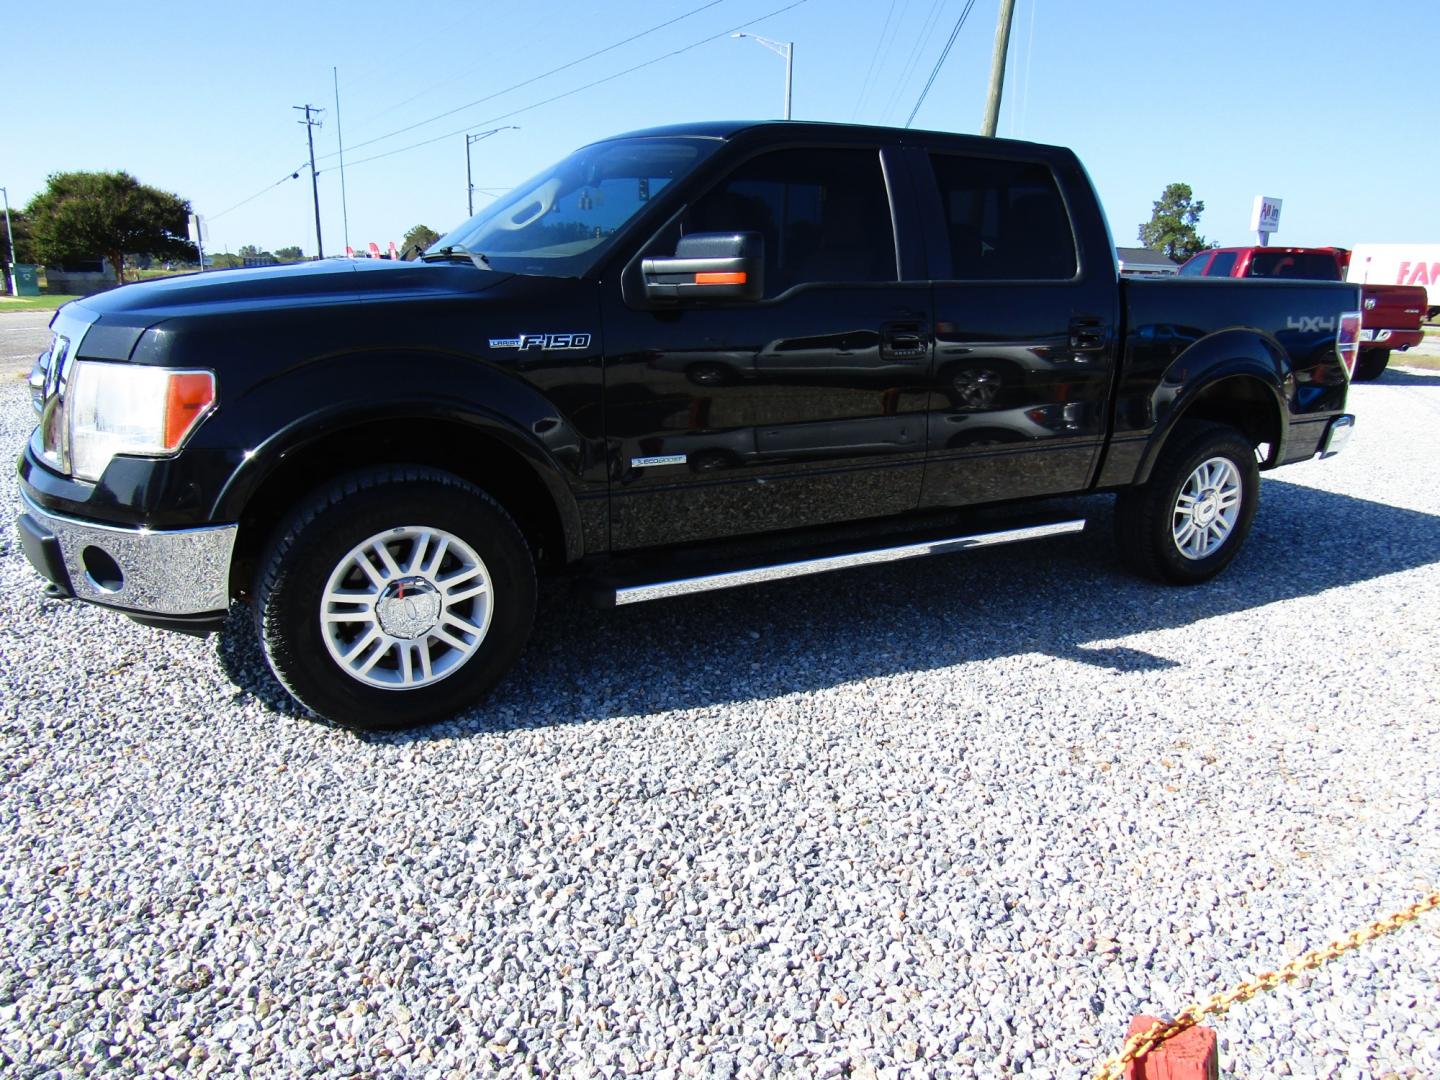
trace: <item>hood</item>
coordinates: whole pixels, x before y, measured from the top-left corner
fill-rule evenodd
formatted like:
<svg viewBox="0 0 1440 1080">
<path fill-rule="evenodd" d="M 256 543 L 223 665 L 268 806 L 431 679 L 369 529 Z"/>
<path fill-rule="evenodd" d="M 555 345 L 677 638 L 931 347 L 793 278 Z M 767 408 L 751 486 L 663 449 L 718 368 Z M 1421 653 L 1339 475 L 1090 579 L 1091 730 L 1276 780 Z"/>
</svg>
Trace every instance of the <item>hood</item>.
<svg viewBox="0 0 1440 1080">
<path fill-rule="evenodd" d="M 345 303 L 385 296 L 419 298 L 483 292 L 513 275 L 452 263 L 429 263 L 376 260 L 331 259 L 291 265 L 248 269 L 207 271 L 134 284 L 85 298 L 80 304 L 106 321 L 131 323 L 215 311 L 316 306 Z"/>
</svg>

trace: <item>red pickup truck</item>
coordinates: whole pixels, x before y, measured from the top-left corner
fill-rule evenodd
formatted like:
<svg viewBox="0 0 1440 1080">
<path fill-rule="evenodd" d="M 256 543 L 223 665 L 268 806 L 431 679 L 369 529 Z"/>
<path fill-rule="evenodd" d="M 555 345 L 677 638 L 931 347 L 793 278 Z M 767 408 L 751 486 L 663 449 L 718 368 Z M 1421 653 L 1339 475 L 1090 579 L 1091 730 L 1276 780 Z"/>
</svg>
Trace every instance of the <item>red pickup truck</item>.
<svg viewBox="0 0 1440 1080">
<path fill-rule="evenodd" d="M 1344 281 L 1351 253 L 1344 248 L 1228 247 L 1205 250 L 1194 255 L 1178 270 L 1181 276 L 1249 278 L 1279 278 L 1332 281 Z M 1374 380 L 1386 369 L 1392 349 L 1407 350 L 1423 341 L 1422 323 L 1429 299 L 1422 287 L 1381 284 L 1362 285 L 1363 326 L 1360 353 L 1354 372 L 1355 380 Z"/>
</svg>

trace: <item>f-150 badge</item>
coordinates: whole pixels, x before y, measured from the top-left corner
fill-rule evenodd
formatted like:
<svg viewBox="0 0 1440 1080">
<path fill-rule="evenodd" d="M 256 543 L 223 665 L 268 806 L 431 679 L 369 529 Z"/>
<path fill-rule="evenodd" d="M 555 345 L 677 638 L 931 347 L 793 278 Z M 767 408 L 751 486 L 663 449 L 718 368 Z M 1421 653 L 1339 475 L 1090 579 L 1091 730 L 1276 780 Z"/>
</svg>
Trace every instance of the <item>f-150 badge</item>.
<svg viewBox="0 0 1440 1080">
<path fill-rule="evenodd" d="M 515 349 L 522 351 L 537 349 L 546 350 L 583 349 L 589 347 L 593 336 L 587 332 L 570 332 L 568 333 L 551 333 L 521 334 L 517 336 L 489 339 L 489 346 L 493 349 Z"/>
</svg>

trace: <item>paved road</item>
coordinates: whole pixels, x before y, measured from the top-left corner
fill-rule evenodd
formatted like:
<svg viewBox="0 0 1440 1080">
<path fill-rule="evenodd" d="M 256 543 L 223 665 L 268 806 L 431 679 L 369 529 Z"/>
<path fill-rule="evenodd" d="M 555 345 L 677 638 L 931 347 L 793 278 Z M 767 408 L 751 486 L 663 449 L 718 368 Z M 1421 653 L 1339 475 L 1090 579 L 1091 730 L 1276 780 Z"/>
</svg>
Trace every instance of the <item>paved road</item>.
<svg viewBox="0 0 1440 1080">
<path fill-rule="evenodd" d="M 0 312 L 0 380 L 7 380 L 18 375 L 21 379 L 27 375 L 37 356 L 45 348 L 49 338 L 48 324 L 54 313 L 46 312 Z"/>
</svg>

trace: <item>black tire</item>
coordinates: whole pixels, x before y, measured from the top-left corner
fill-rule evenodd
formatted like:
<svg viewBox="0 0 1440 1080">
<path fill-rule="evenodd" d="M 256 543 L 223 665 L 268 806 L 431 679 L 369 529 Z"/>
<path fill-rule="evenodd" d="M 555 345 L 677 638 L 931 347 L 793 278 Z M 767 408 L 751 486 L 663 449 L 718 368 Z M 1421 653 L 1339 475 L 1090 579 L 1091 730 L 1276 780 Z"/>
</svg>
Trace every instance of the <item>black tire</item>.
<svg viewBox="0 0 1440 1080">
<path fill-rule="evenodd" d="M 1167 583 L 1183 585 L 1197 584 L 1215 576 L 1229 564 L 1243 545 L 1258 505 L 1259 473 L 1254 447 L 1240 432 L 1226 425 L 1203 421 L 1182 421 L 1164 446 L 1146 484 L 1121 492 L 1116 505 L 1117 544 L 1123 559 L 1136 573 Z M 1221 458 L 1233 465 L 1239 486 L 1239 502 L 1229 532 L 1204 557 L 1191 557 L 1182 553 L 1175 534 L 1179 496 L 1202 464 Z"/>
<path fill-rule="evenodd" d="M 533 622 L 536 600 L 535 568 L 529 548 L 512 518 L 495 500 L 474 485 L 442 471 L 418 466 L 389 466 L 363 470 L 338 479 L 303 500 L 277 528 L 260 563 L 255 592 L 255 619 L 262 650 L 278 679 L 302 705 L 334 723 L 363 730 L 393 730 L 441 720 L 474 703 L 500 679 L 522 652 Z M 331 650 L 336 646 L 330 630 L 322 628 L 322 599 L 331 577 L 369 539 L 410 527 L 442 531 L 458 542 L 449 552 L 468 546 L 490 586 L 482 591 L 486 623 L 467 653 L 421 631 L 406 635 L 374 668 L 378 676 L 391 667 L 399 678 L 400 652 L 405 651 L 406 674 L 424 658 L 426 677 L 437 654 L 453 666 L 430 682 L 410 688 L 385 689 L 348 672 Z M 434 603 L 435 612 L 476 611 L 475 607 L 453 608 L 445 595 L 445 566 L 437 559 L 429 575 L 442 584 Z M 356 611 L 371 610 L 373 624 L 381 629 L 381 591 L 374 603 L 355 601 Z M 418 575 L 399 582 L 398 599 L 404 600 L 406 588 L 426 587 Z M 431 542 L 431 553 L 455 560 L 439 542 Z M 423 567 L 421 543 L 409 549 Z M 476 605 L 483 601 L 473 598 L 458 603 Z"/>
<path fill-rule="evenodd" d="M 1371 381 L 1379 378 L 1386 369 L 1390 356 L 1390 349 L 1363 349 L 1359 351 L 1354 374 L 1354 381 Z"/>
</svg>

